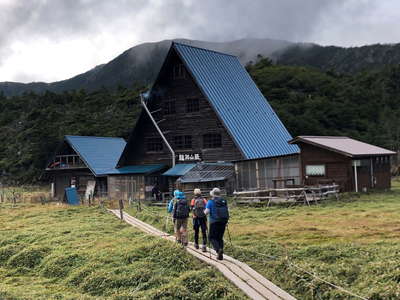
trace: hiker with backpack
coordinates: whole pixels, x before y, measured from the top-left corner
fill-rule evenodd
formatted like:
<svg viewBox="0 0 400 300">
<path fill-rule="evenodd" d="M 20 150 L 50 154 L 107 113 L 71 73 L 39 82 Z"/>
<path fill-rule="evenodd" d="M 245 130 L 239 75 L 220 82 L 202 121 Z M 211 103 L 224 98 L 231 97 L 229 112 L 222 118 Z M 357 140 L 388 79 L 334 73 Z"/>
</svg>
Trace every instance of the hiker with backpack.
<svg viewBox="0 0 400 300">
<path fill-rule="evenodd" d="M 194 241 L 195 249 L 199 249 L 199 234 L 200 228 L 202 233 L 202 251 L 206 253 L 207 233 L 207 218 L 205 212 L 207 201 L 201 194 L 201 190 L 197 188 L 194 191 L 194 197 L 191 201 L 191 205 L 193 216 Z"/>
<path fill-rule="evenodd" d="M 168 206 L 168 212 L 172 213 L 174 224 L 174 229 L 176 237 L 176 241 L 184 246 L 188 245 L 187 229 L 188 219 L 190 212 L 190 208 L 188 203 L 185 197 L 184 193 L 178 190 L 174 190 L 174 198 L 170 202 Z"/>
<path fill-rule="evenodd" d="M 223 238 L 225 231 L 226 226 L 229 219 L 229 212 L 226 199 L 221 198 L 221 192 L 219 188 L 215 188 L 210 192 L 211 198 L 207 203 L 204 213 L 209 216 L 209 239 L 214 249 L 217 253 L 217 259 L 222 261 L 223 257 L 224 242 Z"/>
</svg>

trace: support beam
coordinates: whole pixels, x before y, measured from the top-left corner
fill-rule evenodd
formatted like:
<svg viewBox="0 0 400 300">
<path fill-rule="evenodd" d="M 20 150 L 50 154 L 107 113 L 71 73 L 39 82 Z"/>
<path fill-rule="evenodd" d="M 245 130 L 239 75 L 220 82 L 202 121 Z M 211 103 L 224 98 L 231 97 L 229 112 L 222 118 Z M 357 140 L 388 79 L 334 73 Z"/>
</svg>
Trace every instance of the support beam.
<svg viewBox="0 0 400 300">
<path fill-rule="evenodd" d="M 171 153 L 172 159 L 172 167 L 176 166 L 175 165 L 175 159 L 176 161 L 175 153 L 171 146 L 165 137 L 151 113 L 147 107 L 142 94 L 140 94 L 140 97 L 141 103 L 146 112 L 153 123 L 158 132 Z"/>
</svg>

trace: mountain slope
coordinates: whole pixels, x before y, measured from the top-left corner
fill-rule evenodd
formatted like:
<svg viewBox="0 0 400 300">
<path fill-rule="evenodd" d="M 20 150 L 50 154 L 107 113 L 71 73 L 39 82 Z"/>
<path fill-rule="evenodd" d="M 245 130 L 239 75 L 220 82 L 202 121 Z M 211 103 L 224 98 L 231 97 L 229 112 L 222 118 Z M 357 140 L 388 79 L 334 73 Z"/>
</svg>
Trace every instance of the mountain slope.
<svg viewBox="0 0 400 300">
<path fill-rule="evenodd" d="M 314 44 L 295 44 L 275 54 L 278 58 L 276 63 L 286 65 L 309 66 L 325 71 L 331 70 L 337 73 L 353 74 L 362 71 L 381 68 L 388 65 L 400 64 L 400 44 L 388 44 L 382 45 L 380 44 L 357 47 L 345 48 L 333 46 L 322 46 Z"/>
<path fill-rule="evenodd" d="M 18 95 L 28 91 L 43 92 L 47 90 L 55 92 L 83 89 L 90 91 L 96 90 L 102 87 L 111 88 L 115 88 L 119 86 L 127 87 L 131 87 L 137 84 L 149 84 L 154 80 L 171 44 L 171 39 L 153 43 L 146 43 L 130 48 L 106 64 L 100 65 L 86 72 L 66 80 L 50 83 L 45 83 L 41 82 L 24 84 L 20 83 L 6 82 L 0 83 L 0 93 L 2 90 L 5 96 L 9 96 Z M 258 54 L 265 56 L 274 56 L 272 54 L 293 44 L 289 42 L 269 39 L 245 39 L 228 42 L 209 42 L 193 40 L 177 39 L 175 41 L 228 53 L 238 56 L 243 64 L 256 59 Z"/>
</svg>

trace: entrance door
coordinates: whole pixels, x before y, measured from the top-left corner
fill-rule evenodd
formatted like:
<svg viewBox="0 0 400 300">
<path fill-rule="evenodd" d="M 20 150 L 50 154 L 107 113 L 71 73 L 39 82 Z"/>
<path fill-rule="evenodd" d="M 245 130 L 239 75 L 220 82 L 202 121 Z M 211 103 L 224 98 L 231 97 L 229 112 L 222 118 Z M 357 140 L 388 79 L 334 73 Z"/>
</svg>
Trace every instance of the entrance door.
<svg viewBox="0 0 400 300">
<path fill-rule="evenodd" d="M 62 201 L 64 196 L 65 188 L 70 187 L 70 176 L 60 175 L 62 176 L 56 176 L 55 181 L 55 187 L 56 195 L 55 195 L 58 200 L 58 201 Z"/>
<path fill-rule="evenodd" d="M 130 204 L 133 202 L 138 200 L 137 197 L 137 182 L 135 178 L 135 177 L 130 176 L 128 177 L 127 186 L 127 194 L 128 200 Z"/>
</svg>

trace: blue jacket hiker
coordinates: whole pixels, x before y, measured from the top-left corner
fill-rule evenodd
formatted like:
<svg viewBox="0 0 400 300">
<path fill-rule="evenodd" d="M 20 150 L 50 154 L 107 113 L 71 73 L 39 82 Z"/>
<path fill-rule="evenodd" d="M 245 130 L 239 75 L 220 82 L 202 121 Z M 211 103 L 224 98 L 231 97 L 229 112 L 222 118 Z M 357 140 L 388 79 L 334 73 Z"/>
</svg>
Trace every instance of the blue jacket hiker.
<svg viewBox="0 0 400 300">
<path fill-rule="evenodd" d="M 168 213 L 172 213 L 172 217 L 174 222 L 174 230 L 177 242 L 182 244 L 184 246 L 188 246 L 187 227 L 189 214 L 190 212 L 190 208 L 188 203 L 183 192 L 178 191 L 180 190 L 174 190 L 174 196 L 169 203 L 168 208 Z"/>
<path fill-rule="evenodd" d="M 214 249 L 218 253 L 217 259 L 222 260 L 223 258 L 223 253 L 224 243 L 223 238 L 225 231 L 226 226 L 229 219 L 229 212 L 226 200 L 220 197 L 221 192 L 219 188 L 214 188 L 210 193 L 212 199 L 208 200 L 205 211 L 205 214 L 209 214 L 209 239 Z"/>
</svg>

